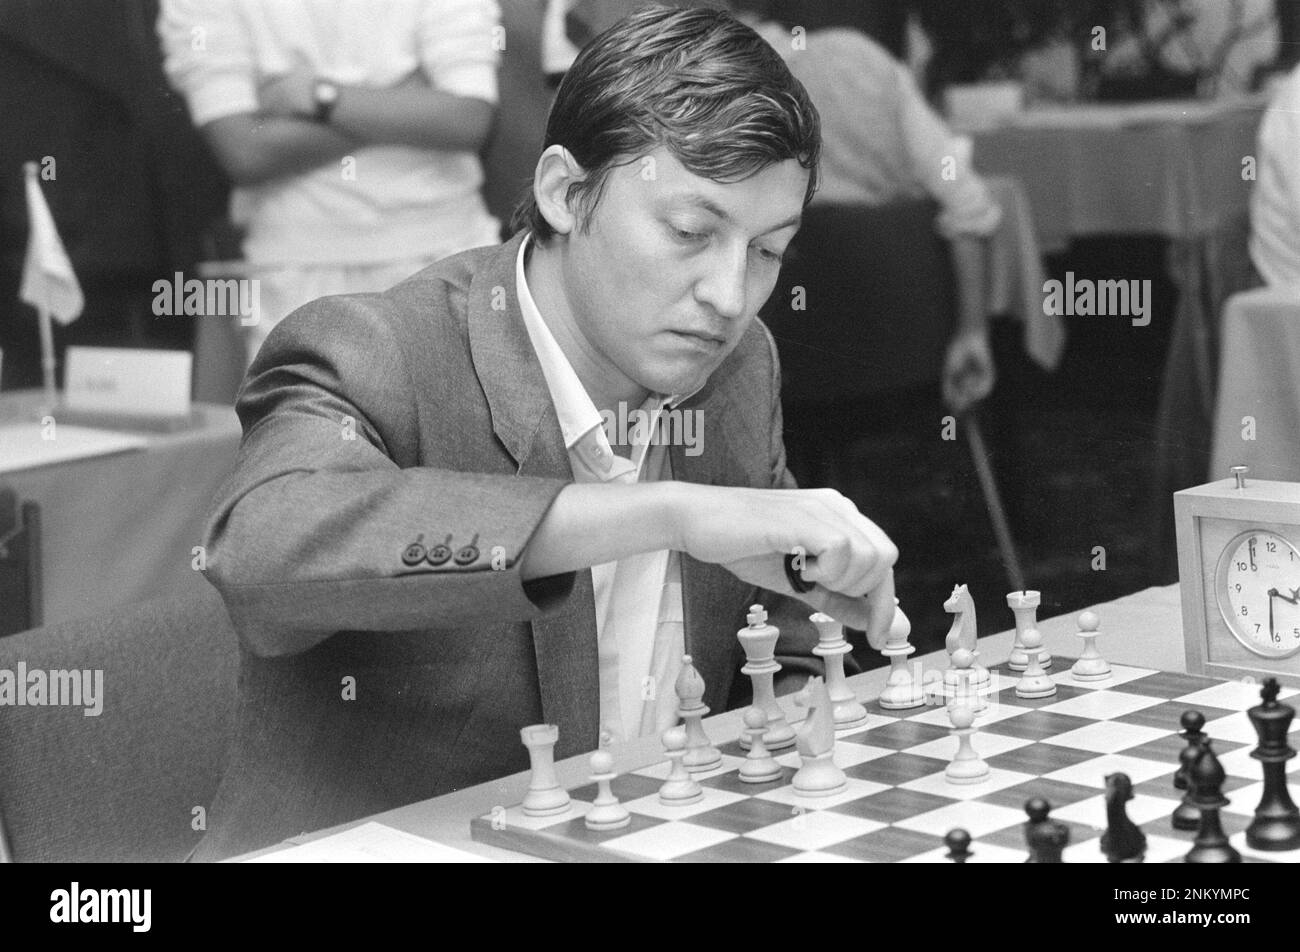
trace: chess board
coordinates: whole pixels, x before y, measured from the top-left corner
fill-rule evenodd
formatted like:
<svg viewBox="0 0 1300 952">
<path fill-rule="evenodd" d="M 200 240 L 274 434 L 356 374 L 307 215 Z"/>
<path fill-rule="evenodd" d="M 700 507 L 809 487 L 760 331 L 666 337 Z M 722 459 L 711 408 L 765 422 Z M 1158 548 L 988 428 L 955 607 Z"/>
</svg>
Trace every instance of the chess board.
<svg viewBox="0 0 1300 952">
<path fill-rule="evenodd" d="M 1185 742 L 1178 736 L 1180 714 L 1188 708 L 1198 709 L 1228 778 L 1223 791 L 1232 802 L 1221 813 L 1224 830 L 1246 861 L 1298 862 L 1300 852 L 1262 853 L 1247 848 L 1244 835 L 1263 789 L 1261 765 L 1249 756 L 1258 741 L 1245 710 L 1259 703 L 1259 685 L 1116 665 L 1107 681 L 1075 682 L 1068 670 L 1073 659 L 1057 658 L 1049 672 L 1059 687 L 1056 696 L 1031 701 L 1014 696 L 1018 675 L 1003 668 L 993 668 L 988 710 L 977 718 L 973 745 L 992 770 L 986 781 L 964 785 L 949 783 L 943 773 L 958 745 L 942 704 L 889 712 L 870 702 L 868 724 L 837 736 L 835 760 L 849 778 L 846 792 L 818 799 L 797 795 L 789 783 L 801 760 L 793 749 L 777 756 L 784 776 L 767 784 L 743 783 L 736 773 L 745 755 L 738 743 L 712 738 L 724 755 L 720 768 L 692 775 L 704 789 L 703 801 L 687 806 L 663 806 L 656 798 L 668 761 L 618 776 L 612 789 L 632 814 L 631 825 L 611 833 L 588 831 L 582 817 L 597 792 L 594 784 L 571 789 L 571 811 L 556 817 L 530 818 L 516 805 L 472 820 L 472 838 L 499 847 L 559 861 L 786 862 L 947 862 L 943 835 L 959 826 L 972 835 L 972 863 L 1023 862 L 1029 857 L 1023 834 L 1025 800 L 1045 796 L 1055 817 L 1071 828 L 1065 862 L 1106 862 L 1099 845 L 1105 825 L 1104 777 L 1121 771 L 1132 779 L 1134 795 L 1127 813 L 1147 834 L 1146 862 L 1182 861 L 1195 834 L 1172 829 L 1169 818 L 1182 796 L 1172 783 Z M 1288 688 L 1279 696 L 1284 700 L 1298 692 Z M 1287 768 L 1300 769 L 1298 757 Z"/>
</svg>

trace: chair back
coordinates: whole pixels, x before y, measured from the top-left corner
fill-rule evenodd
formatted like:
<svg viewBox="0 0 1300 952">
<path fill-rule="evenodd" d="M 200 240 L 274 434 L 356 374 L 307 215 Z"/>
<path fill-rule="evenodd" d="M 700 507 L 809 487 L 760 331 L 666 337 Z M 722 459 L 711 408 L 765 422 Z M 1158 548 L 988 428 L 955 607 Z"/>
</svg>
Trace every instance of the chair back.
<svg viewBox="0 0 1300 952">
<path fill-rule="evenodd" d="M 215 589 L 206 588 L 200 594 L 150 601 L 97 617 L 70 621 L 0 639 L 0 812 L 14 859 L 20 862 L 182 861 L 203 836 L 207 812 L 220 779 L 233 726 L 238 644 L 223 604 Z"/>
<path fill-rule="evenodd" d="M 790 249 L 778 285 L 761 314 L 777 341 L 782 364 L 784 404 L 838 404 L 892 389 L 939 383 L 944 352 L 955 324 L 956 291 L 948 245 L 933 227 L 937 206 L 928 198 L 881 206 L 813 206 L 806 210 L 803 224 Z"/>
</svg>

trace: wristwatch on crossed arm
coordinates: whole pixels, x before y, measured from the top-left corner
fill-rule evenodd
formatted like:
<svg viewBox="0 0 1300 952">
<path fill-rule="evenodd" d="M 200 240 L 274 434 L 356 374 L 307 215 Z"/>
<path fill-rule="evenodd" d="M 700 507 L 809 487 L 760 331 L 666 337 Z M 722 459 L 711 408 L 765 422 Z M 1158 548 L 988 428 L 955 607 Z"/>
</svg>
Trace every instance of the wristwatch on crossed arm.
<svg viewBox="0 0 1300 952">
<path fill-rule="evenodd" d="M 314 108 L 312 119 L 322 124 L 328 124 L 339 97 L 339 89 L 338 85 L 328 80 L 316 79 L 312 87 Z"/>
</svg>

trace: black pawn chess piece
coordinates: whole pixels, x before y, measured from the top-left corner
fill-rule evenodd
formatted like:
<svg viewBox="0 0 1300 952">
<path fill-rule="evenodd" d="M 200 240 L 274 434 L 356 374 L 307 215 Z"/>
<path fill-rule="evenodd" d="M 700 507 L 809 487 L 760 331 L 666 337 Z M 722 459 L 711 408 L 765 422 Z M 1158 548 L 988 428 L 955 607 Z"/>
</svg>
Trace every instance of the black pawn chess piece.
<svg viewBox="0 0 1300 952">
<path fill-rule="evenodd" d="M 1220 809 L 1231 802 L 1222 794 L 1222 786 L 1226 777 L 1225 772 L 1212 749 L 1210 740 L 1202 740 L 1200 751 L 1188 774 L 1192 802 L 1200 811 L 1201 819 L 1193 847 L 1185 857 L 1186 863 L 1241 863 L 1241 855 L 1230 845 L 1220 823 Z"/>
<path fill-rule="evenodd" d="M 970 847 L 971 841 L 970 835 L 965 829 L 955 828 L 947 833 L 944 839 L 944 843 L 948 848 L 947 858 L 955 863 L 966 863 L 972 854 Z"/>
<path fill-rule="evenodd" d="M 1050 804 L 1042 797 L 1035 797 L 1025 802 L 1025 810 L 1030 820 L 1024 826 L 1026 841 L 1030 851 L 1028 863 L 1063 863 L 1062 854 L 1069 841 L 1069 829 L 1067 825 L 1059 821 L 1049 818 Z"/>
<path fill-rule="evenodd" d="M 1246 832 L 1246 841 L 1250 847 L 1264 851 L 1292 850 L 1300 847 L 1300 811 L 1290 797 L 1285 774 L 1285 762 L 1297 754 L 1287 743 L 1286 738 L 1295 713 L 1293 708 L 1278 701 L 1279 685 L 1275 678 L 1267 678 L 1261 691 L 1262 703 L 1247 711 L 1261 743 L 1250 755 L 1262 763 L 1264 784 L 1262 796 L 1253 820 Z"/>
<path fill-rule="evenodd" d="M 1126 774 L 1116 773 L 1105 776 L 1106 791 L 1105 796 L 1107 815 L 1107 827 L 1100 841 L 1101 849 L 1110 863 L 1140 862 L 1144 856 L 1146 848 L 1146 836 L 1126 814 L 1126 804 L 1134 797 L 1131 780 Z"/>
<path fill-rule="evenodd" d="M 1184 792 L 1184 796 L 1171 817 L 1171 822 L 1174 829 L 1188 831 L 1198 830 L 1200 823 L 1200 812 L 1191 802 L 1191 790 L 1188 778 L 1191 765 L 1199 754 L 1200 744 L 1206 738 L 1203 729 L 1206 718 L 1197 710 L 1186 710 L 1181 716 L 1180 721 L 1182 728 L 1181 736 L 1187 741 L 1187 745 L 1180 755 L 1180 766 L 1174 776 L 1174 788 Z"/>
</svg>

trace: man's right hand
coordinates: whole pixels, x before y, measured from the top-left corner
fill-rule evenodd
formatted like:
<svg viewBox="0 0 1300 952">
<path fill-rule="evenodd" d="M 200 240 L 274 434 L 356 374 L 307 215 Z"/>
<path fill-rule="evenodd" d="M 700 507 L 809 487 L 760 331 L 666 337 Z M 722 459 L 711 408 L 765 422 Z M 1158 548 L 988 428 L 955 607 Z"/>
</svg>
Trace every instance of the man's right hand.
<svg viewBox="0 0 1300 952">
<path fill-rule="evenodd" d="M 720 564 L 744 581 L 797 598 L 852 628 L 866 630 L 873 648 L 883 645 L 894 611 L 893 567 L 899 552 L 887 535 L 849 500 L 835 490 L 766 490 L 678 484 L 682 502 L 672 507 L 676 548 L 702 561 Z M 802 554 L 802 578 L 816 587 L 808 593 L 796 593 L 785 574 L 784 556 Z"/>
</svg>

